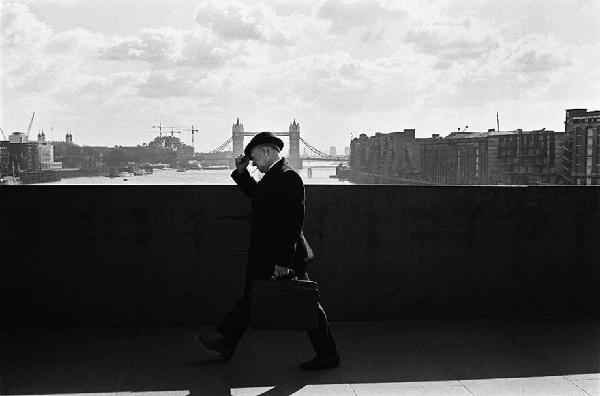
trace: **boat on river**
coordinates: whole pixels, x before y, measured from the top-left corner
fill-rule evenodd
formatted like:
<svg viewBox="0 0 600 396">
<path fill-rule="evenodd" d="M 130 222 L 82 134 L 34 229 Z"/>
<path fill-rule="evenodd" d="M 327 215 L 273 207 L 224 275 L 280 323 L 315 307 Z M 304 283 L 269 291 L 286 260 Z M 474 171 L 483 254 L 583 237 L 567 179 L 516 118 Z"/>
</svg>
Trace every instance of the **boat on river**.
<svg viewBox="0 0 600 396">
<path fill-rule="evenodd" d="M 20 185 L 22 184 L 21 180 L 17 177 L 9 176 L 2 176 L 4 177 L 0 177 L 0 186 L 13 185 Z"/>
</svg>

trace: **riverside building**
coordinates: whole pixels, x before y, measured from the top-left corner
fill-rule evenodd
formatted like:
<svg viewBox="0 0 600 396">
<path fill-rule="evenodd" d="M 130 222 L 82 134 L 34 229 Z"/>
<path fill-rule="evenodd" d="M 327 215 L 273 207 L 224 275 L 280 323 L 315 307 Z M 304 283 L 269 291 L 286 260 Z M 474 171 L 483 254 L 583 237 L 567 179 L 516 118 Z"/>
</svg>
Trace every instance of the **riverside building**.
<svg viewBox="0 0 600 396">
<path fill-rule="evenodd" d="M 566 135 L 566 140 L 564 148 L 564 158 L 565 162 L 564 171 L 564 178 L 568 184 L 579 185 L 600 185 L 600 134 L 599 130 L 600 122 L 600 111 L 587 111 L 587 109 L 572 109 L 566 111 L 565 129 Z"/>
<path fill-rule="evenodd" d="M 509 131 L 497 131 L 491 128 L 486 132 L 453 132 L 444 137 L 434 133 L 431 138 L 415 138 L 414 130 L 384 134 L 377 133 L 369 138 L 365 133 L 352 140 L 350 160 L 350 181 L 355 183 L 398 184 L 481 185 L 552 185 L 559 184 L 600 185 L 600 111 L 589 112 L 585 109 L 566 110 L 565 132 L 544 129 L 527 131 L 520 129 Z"/>
<path fill-rule="evenodd" d="M 54 161 L 54 154 L 53 145 L 45 140 L 45 133 L 38 134 L 38 141 L 29 141 L 27 134 L 20 132 L 14 132 L 9 137 L 9 141 L 0 141 L 0 173 L 3 175 L 13 175 L 21 177 L 25 183 L 30 182 L 40 182 L 60 180 L 60 170 L 63 164 Z"/>
</svg>

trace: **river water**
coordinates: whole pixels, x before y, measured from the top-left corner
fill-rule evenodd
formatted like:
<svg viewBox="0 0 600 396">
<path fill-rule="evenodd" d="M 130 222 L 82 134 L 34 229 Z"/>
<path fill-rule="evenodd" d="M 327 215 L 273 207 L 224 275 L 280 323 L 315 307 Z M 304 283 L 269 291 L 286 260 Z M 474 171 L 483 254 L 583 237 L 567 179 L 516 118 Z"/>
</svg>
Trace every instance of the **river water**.
<svg viewBox="0 0 600 396">
<path fill-rule="evenodd" d="M 230 178 L 231 170 L 227 169 L 219 170 L 188 170 L 184 172 L 179 172 L 175 169 L 155 169 L 153 173 L 141 176 L 133 176 L 125 178 L 117 177 L 112 178 L 104 176 L 65 178 L 57 182 L 39 184 L 41 185 L 235 185 L 235 182 Z M 328 177 L 335 174 L 335 166 L 338 163 L 316 162 L 313 164 L 305 162 L 304 167 L 299 173 L 305 184 L 353 184 L 346 181 L 340 181 L 339 179 Z M 251 166 L 248 169 L 257 180 L 263 175 Z M 308 177 L 308 167 L 312 167 L 311 177 Z"/>
</svg>

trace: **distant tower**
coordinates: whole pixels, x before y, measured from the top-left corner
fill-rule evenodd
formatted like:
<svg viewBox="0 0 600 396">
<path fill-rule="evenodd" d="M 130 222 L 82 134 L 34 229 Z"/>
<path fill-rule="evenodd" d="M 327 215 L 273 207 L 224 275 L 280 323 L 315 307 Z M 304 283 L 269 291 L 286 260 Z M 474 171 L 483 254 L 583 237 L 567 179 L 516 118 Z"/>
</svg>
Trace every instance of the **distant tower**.
<svg viewBox="0 0 600 396">
<path fill-rule="evenodd" d="M 231 164 L 231 168 L 235 170 L 235 159 L 238 155 L 243 154 L 244 148 L 244 128 L 242 123 L 241 125 L 238 117 L 236 123 L 232 127 L 232 137 L 233 155 L 233 159 Z"/>
<path fill-rule="evenodd" d="M 300 157 L 299 145 L 300 141 L 300 126 L 294 118 L 293 122 L 289 126 L 289 153 L 288 162 L 291 167 L 295 169 L 302 169 L 302 160 Z"/>
<path fill-rule="evenodd" d="M 66 143 L 72 143 L 72 134 L 69 133 L 71 132 L 67 132 L 66 137 L 65 139 Z"/>
<path fill-rule="evenodd" d="M 41 133 L 38 133 L 37 138 L 38 142 L 43 142 L 45 140 L 45 136 L 44 136 L 43 132 L 39 132 Z"/>
</svg>

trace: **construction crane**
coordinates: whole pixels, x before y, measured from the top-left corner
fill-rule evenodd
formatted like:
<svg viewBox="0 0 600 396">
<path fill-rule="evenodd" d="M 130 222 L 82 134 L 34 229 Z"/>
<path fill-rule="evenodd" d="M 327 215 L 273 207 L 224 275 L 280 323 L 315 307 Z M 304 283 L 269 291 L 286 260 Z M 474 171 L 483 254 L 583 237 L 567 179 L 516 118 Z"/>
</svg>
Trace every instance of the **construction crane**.
<svg viewBox="0 0 600 396">
<path fill-rule="evenodd" d="M 29 134 L 30 134 L 34 118 L 35 114 L 35 112 L 34 111 L 29 125 L 26 133 L 26 137 L 29 138 Z"/>
<path fill-rule="evenodd" d="M 5 141 L 6 139 L 7 141 L 7 138 L 3 130 L 2 129 L 1 127 L 0 130 L 0 131 Z"/>
<path fill-rule="evenodd" d="M 154 126 L 151 128 L 158 128 L 159 130 L 159 136 L 162 137 L 162 129 L 165 128 L 171 128 L 171 136 L 173 136 L 173 133 L 179 133 L 181 132 L 177 132 L 173 130 L 178 128 L 174 126 L 162 126 L 161 122 L 159 120 L 159 124 L 158 126 Z"/>
<path fill-rule="evenodd" d="M 194 148 L 194 152 L 195 152 L 194 139 L 194 133 L 199 131 L 196 128 L 195 130 L 193 124 L 191 128 L 192 129 L 182 129 L 182 131 L 191 132 L 192 140 L 192 147 Z"/>
</svg>

